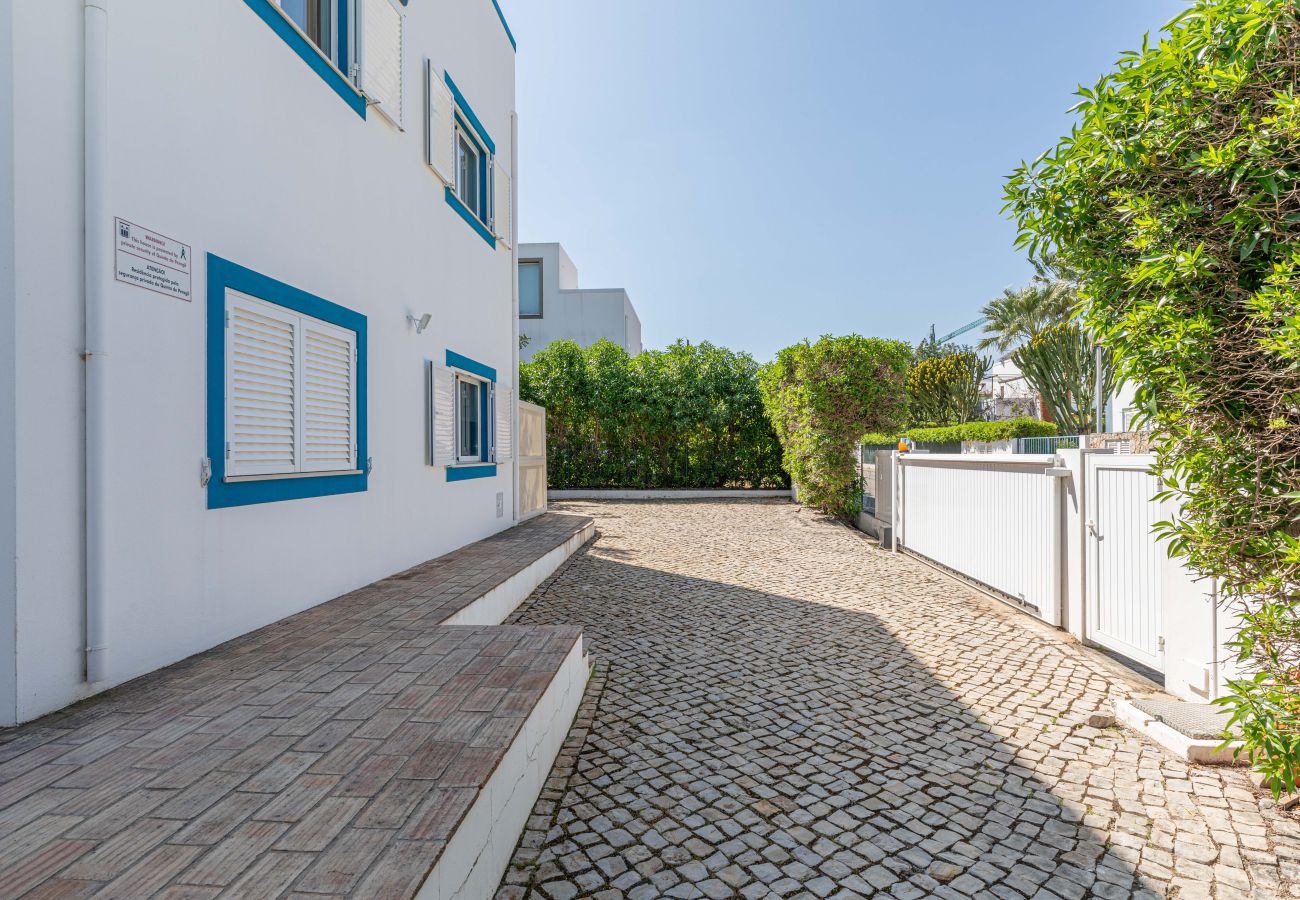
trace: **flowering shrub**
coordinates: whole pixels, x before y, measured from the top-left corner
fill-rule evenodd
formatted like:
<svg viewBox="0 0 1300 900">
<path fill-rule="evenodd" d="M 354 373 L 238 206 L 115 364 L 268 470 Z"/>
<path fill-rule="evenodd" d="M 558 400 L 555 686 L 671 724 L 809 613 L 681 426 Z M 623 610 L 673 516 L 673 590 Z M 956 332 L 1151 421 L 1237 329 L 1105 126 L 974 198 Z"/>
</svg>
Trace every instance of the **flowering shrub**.
<svg viewBox="0 0 1300 900">
<path fill-rule="evenodd" d="M 1162 527 L 1172 549 L 1201 574 L 1216 577 L 1239 617 L 1239 664 L 1246 672 L 1227 699 L 1253 760 L 1277 791 L 1295 789 L 1300 771 L 1300 347 L 1300 88 L 1300 25 L 1294 0 L 1198 0 L 1170 24 L 1159 43 L 1145 42 L 1092 88 L 1081 89 L 1077 126 L 1052 151 L 1015 171 L 1007 185 L 1008 206 L 1020 226 L 1020 244 L 1032 253 L 1051 247 L 1080 276 L 1085 322 L 1113 352 L 1121 376 L 1138 386 L 1138 402 L 1153 426 L 1157 473 L 1180 506 L 1180 516 Z"/>
<path fill-rule="evenodd" d="M 938 426 L 963 424 L 979 417 L 980 408 L 980 386 L 987 374 L 990 363 L 989 359 L 969 350 L 949 353 L 920 360 L 913 365 L 907 376 L 906 384 L 911 415 L 916 422 L 932 424 Z"/>
<path fill-rule="evenodd" d="M 815 343 L 805 341 L 780 351 L 776 360 L 761 370 L 760 381 L 763 403 L 781 441 L 785 468 L 800 488 L 800 500 L 838 517 L 851 518 L 861 509 L 861 494 L 856 457 L 859 437 L 868 431 L 893 429 L 906 420 L 905 376 L 913 353 L 908 343 L 850 335 L 845 337 L 824 336 Z"/>
</svg>

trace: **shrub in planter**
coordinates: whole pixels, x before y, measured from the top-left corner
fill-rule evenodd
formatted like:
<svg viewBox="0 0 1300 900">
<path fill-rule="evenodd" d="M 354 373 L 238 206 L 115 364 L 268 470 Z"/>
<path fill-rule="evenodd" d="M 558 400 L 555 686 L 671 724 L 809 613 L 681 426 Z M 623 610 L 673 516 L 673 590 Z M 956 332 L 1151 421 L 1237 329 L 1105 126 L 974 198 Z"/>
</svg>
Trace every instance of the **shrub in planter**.
<svg viewBox="0 0 1300 900">
<path fill-rule="evenodd" d="M 959 444 L 964 441 L 979 441 L 986 442 L 1008 440 L 1023 437 L 1049 437 L 1058 435 L 1058 426 L 1054 423 L 1025 418 L 992 422 L 976 422 L 963 425 L 938 428 L 908 428 L 894 434 L 872 433 L 863 436 L 861 443 L 871 445 L 896 445 L 901 438 L 905 437 L 918 444 Z"/>
</svg>

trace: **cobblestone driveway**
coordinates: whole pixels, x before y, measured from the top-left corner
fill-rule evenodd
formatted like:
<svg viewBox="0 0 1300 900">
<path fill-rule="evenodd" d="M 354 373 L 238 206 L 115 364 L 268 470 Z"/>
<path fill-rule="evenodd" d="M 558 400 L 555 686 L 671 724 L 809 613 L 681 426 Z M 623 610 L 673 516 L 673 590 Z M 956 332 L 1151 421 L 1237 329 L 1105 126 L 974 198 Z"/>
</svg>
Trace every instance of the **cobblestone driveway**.
<svg viewBox="0 0 1300 900">
<path fill-rule="evenodd" d="M 1135 685 L 1105 661 L 910 560 L 875 550 L 863 537 L 790 504 L 752 502 L 571 503 L 563 509 L 596 517 L 600 536 L 538 590 L 517 621 L 584 626 L 599 667 L 584 709 L 531 820 L 498 898 L 817 897 L 1256 897 L 1299 896 L 1300 829 L 1255 795 L 1241 770 L 1190 768 L 1132 734 L 1080 725 L 1082 718 Z"/>
</svg>

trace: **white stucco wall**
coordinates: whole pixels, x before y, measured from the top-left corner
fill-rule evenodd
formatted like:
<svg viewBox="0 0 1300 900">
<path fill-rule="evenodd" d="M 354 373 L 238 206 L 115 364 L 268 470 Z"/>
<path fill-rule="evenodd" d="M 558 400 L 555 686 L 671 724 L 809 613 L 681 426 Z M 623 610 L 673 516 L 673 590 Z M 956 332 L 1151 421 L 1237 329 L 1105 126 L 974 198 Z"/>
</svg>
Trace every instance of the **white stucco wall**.
<svg viewBox="0 0 1300 900">
<path fill-rule="evenodd" d="M 12 31 L 13 4 L 0 4 L 0 723 L 15 720 L 16 650 L 15 639 L 16 617 L 15 418 L 15 358 L 14 231 Z"/>
<path fill-rule="evenodd" d="M 109 443 L 108 682 L 116 684 L 508 526 L 513 488 L 508 464 L 490 478 L 451 483 L 424 462 L 424 359 L 443 361 L 447 348 L 496 368 L 501 387 L 513 387 L 513 254 L 487 245 L 444 201 L 442 184 L 425 165 L 420 114 L 424 57 L 450 72 L 497 145 L 498 160 L 511 171 L 514 53 L 490 0 L 447 4 L 415 3 L 406 8 L 405 132 L 373 113 L 363 121 L 244 2 L 168 3 L 157 0 L 112 0 L 109 13 L 109 208 L 111 213 L 193 246 L 192 304 L 105 278 Z M 81 680 L 82 654 L 81 180 L 81 3 L 14 3 L 13 44 L 13 129 L 16 237 L 16 427 L 6 432 L 4 400 L 0 399 L 0 467 L 5 466 L 5 434 L 17 433 L 15 478 L 0 478 L 0 492 L 17 483 L 16 678 L 12 718 L 30 719 L 91 692 Z M 206 449 L 206 253 L 214 254 L 368 316 L 368 440 L 375 468 L 364 493 L 208 511 L 198 475 Z M 405 316 L 429 312 L 434 320 L 424 335 L 413 334 Z M 505 518 L 496 518 L 496 493 L 504 493 Z M 88 225 L 111 232 L 112 221 Z"/>
<path fill-rule="evenodd" d="M 634 356 L 642 351 L 641 322 L 625 289 L 584 289 L 579 287 L 578 271 L 559 243 L 537 243 L 520 245 L 519 256 L 520 260 L 540 260 L 542 264 L 542 317 L 520 318 L 520 331 L 531 339 L 528 346 L 521 351 L 521 358 L 526 361 L 555 340 L 572 340 L 585 347 L 605 338 L 621 346 Z"/>
</svg>

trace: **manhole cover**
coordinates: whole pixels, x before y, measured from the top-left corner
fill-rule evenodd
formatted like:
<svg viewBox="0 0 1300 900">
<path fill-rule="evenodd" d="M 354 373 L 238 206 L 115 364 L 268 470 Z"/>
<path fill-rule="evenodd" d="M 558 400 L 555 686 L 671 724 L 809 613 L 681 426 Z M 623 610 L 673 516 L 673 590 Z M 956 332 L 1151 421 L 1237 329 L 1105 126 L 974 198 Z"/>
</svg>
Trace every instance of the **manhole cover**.
<svg viewBox="0 0 1300 900">
<path fill-rule="evenodd" d="M 1194 740 L 1222 740 L 1227 729 L 1230 715 L 1219 706 L 1155 698 L 1135 698 L 1133 702 L 1138 709 Z"/>
</svg>

